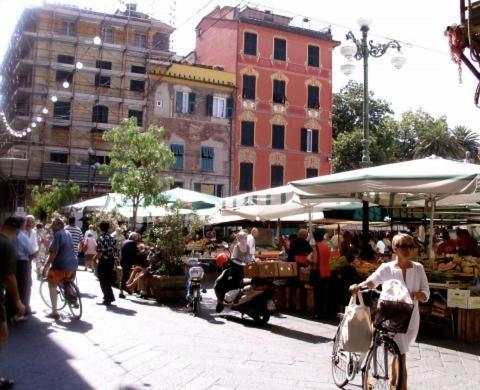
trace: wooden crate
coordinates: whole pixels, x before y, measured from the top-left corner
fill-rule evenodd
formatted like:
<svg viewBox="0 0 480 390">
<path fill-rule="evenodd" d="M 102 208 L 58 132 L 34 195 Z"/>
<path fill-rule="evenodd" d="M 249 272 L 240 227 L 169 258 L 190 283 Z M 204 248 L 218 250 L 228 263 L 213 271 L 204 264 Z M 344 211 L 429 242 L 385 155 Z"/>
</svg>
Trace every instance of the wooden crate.
<svg viewBox="0 0 480 390">
<path fill-rule="evenodd" d="M 462 341 L 471 342 L 480 342 L 480 309 L 458 309 L 457 318 L 457 338 Z"/>
</svg>

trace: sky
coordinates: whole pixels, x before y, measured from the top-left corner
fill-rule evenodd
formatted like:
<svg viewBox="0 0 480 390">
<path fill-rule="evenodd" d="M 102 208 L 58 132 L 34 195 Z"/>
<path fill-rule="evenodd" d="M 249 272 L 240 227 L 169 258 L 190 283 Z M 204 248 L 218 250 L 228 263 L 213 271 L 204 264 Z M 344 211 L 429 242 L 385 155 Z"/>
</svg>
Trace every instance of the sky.
<svg viewBox="0 0 480 390">
<path fill-rule="evenodd" d="M 380 58 L 372 58 L 369 62 L 369 88 L 377 97 L 390 101 L 398 119 L 404 111 L 422 109 L 434 117 L 446 116 L 450 128 L 463 124 L 480 134 L 480 111 L 473 102 L 477 81 L 469 69 L 462 65 L 462 82 L 459 83 L 458 66 L 452 62 L 449 51 L 448 41 L 444 34 L 446 26 L 459 22 L 459 0 L 318 0 L 314 2 L 310 0 L 257 0 L 260 2 L 246 2 L 239 0 L 131 0 L 138 4 L 138 9 L 177 28 L 172 37 L 171 49 L 181 55 L 194 50 L 195 40 L 194 28 L 201 18 L 218 5 L 244 6 L 248 5 L 293 17 L 296 25 L 316 29 L 320 29 L 331 26 L 334 39 L 345 43 L 345 35 L 350 29 L 359 39 L 360 35 L 358 18 L 366 18 L 371 20 L 369 38 L 376 43 L 383 43 L 390 39 L 395 39 L 401 42 L 407 62 L 400 71 L 391 66 L 390 59 L 394 51 L 390 51 Z M 23 8 L 30 5 L 41 5 L 42 0 L 0 0 L 0 62 L 8 44 L 8 39 Z M 363 82 L 362 61 L 355 61 L 356 69 L 353 74 L 347 77 L 340 71 L 340 66 L 347 62 L 338 48 L 334 51 L 333 64 L 333 89 L 335 93 L 350 80 Z M 62 4 L 72 4 L 102 12 L 112 12 L 124 6 L 122 0 L 63 0 Z M 310 20 L 303 23 L 305 17 Z"/>
</svg>

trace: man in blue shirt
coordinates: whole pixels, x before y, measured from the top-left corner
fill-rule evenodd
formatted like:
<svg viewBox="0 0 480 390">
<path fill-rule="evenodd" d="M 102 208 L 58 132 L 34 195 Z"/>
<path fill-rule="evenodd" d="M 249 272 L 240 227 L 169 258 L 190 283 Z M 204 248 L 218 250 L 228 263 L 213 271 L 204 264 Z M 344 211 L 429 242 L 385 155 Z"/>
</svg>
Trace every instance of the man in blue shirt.
<svg viewBox="0 0 480 390">
<path fill-rule="evenodd" d="M 52 222 L 51 227 L 54 232 L 54 236 L 49 248 L 49 257 L 43 271 L 43 276 L 47 276 L 47 269 L 52 312 L 46 316 L 49 318 L 58 319 L 59 315 L 57 311 L 57 288 L 58 284 L 65 280 L 74 280 L 75 274 L 78 264 L 71 235 L 64 228 L 64 222 L 59 218 L 55 218 Z M 51 265 L 50 269 L 47 268 Z"/>
</svg>

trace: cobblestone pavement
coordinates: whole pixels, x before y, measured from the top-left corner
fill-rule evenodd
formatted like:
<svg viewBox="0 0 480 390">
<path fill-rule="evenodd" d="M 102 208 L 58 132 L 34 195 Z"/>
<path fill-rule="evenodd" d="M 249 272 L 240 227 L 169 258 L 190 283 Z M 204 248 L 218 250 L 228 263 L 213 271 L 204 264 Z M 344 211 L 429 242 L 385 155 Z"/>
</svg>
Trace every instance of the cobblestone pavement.
<svg viewBox="0 0 480 390">
<path fill-rule="evenodd" d="M 99 301 L 100 289 L 92 274 L 81 271 L 78 275 L 80 289 L 83 293 L 84 315 L 80 321 L 70 320 L 67 314 L 57 322 L 45 318 L 46 308 L 38 295 L 38 283 L 33 288 L 32 306 L 37 313 L 27 321 L 12 327 L 9 341 L 0 356 L 0 375 L 16 379 L 15 389 L 246 389 L 334 389 L 330 371 L 329 358 L 335 326 L 284 314 L 273 317 L 265 328 L 257 328 L 248 320 L 241 321 L 238 315 L 218 316 L 214 311 L 215 301 L 211 290 L 203 297 L 201 317 L 197 318 L 186 313 L 181 306 L 167 306 L 129 296 L 126 300 L 118 299 L 110 309 L 94 304 Z M 480 345 L 462 345 L 453 343 L 440 347 L 437 340 L 415 344 L 408 356 L 409 389 L 480 389 Z M 348 389 L 360 389 L 361 382 L 358 377 Z"/>
</svg>

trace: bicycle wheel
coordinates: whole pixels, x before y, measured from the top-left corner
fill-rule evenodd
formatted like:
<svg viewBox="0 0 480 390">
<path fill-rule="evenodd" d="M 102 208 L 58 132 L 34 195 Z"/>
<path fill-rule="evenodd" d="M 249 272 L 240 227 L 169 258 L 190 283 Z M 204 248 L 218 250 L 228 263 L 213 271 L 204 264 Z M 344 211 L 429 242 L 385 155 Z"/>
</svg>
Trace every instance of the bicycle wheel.
<svg viewBox="0 0 480 390">
<path fill-rule="evenodd" d="M 40 295 L 45 305 L 49 308 L 51 308 L 51 304 L 49 288 L 48 280 L 47 279 L 43 279 L 40 284 L 39 289 Z M 64 295 L 62 290 L 58 285 L 57 287 L 57 310 L 62 310 L 66 305 L 66 303 Z"/>
<path fill-rule="evenodd" d="M 341 324 L 337 327 L 337 331 L 333 341 L 333 347 L 332 351 L 331 362 L 332 374 L 334 382 L 338 387 L 343 388 L 349 381 L 347 378 L 347 373 L 349 358 L 349 353 L 343 350 L 342 347 L 341 336 L 340 332 L 341 328 Z"/>
<path fill-rule="evenodd" d="M 363 381 L 363 390 L 388 389 L 401 389 L 402 383 L 402 378 L 401 373 L 404 369 L 398 347 L 394 341 L 390 339 L 380 339 L 382 340 L 370 350 L 366 362 Z M 393 377 L 392 368 L 394 364 L 396 360 L 396 378 Z"/>
<path fill-rule="evenodd" d="M 80 292 L 77 286 L 72 282 L 70 282 L 71 286 L 75 292 L 75 293 L 68 297 L 67 302 L 70 311 L 74 319 L 80 319 L 82 314 L 82 310 L 83 310 Z"/>
</svg>

